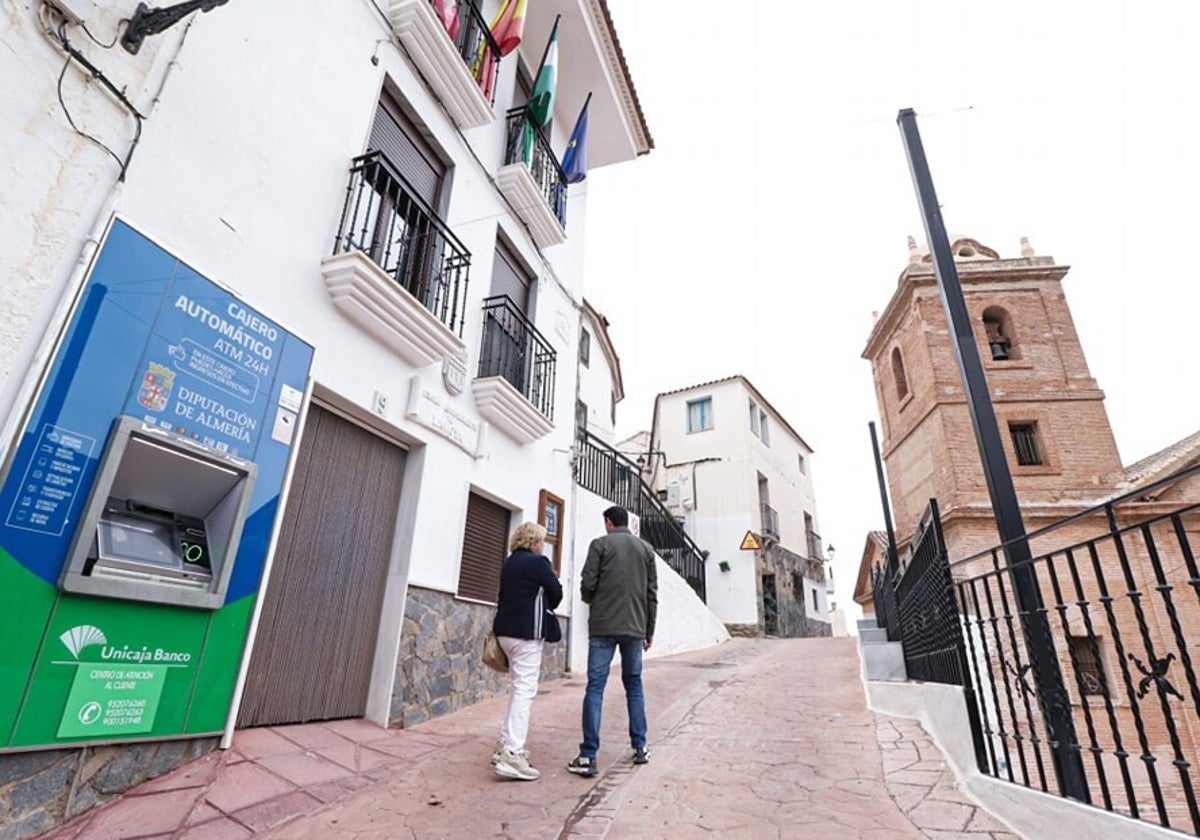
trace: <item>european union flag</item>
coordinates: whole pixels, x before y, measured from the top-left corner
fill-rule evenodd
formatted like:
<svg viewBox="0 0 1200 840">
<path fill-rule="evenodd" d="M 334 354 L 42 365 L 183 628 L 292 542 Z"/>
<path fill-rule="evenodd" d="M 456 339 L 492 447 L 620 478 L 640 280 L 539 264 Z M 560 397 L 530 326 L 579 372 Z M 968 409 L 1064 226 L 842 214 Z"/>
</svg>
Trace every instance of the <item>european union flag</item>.
<svg viewBox="0 0 1200 840">
<path fill-rule="evenodd" d="M 562 168 L 566 183 L 577 183 L 585 180 L 587 173 L 587 158 L 586 145 L 588 122 L 588 107 L 590 103 L 591 93 L 588 97 L 578 117 L 563 157 Z"/>
</svg>

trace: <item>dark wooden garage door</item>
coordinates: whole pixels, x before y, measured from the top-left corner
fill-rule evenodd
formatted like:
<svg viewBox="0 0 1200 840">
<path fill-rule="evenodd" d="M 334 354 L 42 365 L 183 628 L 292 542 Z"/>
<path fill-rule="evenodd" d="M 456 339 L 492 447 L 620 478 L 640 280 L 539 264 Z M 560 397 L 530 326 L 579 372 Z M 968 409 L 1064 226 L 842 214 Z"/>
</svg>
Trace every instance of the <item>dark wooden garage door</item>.
<svg viewBox="0 0 1200 840">
<path fill-rule="evenodd" d="M 238 722 L 239 727 L 363 716 L 365 707 L 399 500 L 405 451 L 315 404 L 310 409 L 253 652 Z"/>
</svg>

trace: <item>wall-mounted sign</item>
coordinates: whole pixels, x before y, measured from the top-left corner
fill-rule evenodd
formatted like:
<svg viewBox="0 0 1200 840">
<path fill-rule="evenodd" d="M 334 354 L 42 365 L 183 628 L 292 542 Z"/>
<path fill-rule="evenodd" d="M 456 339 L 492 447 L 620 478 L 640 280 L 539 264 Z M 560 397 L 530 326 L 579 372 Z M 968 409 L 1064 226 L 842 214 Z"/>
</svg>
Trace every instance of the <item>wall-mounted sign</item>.
<svg viewBox="0 0 1200 840">
<path fill-rule="evenodd" d="M 761 543 L 757 536 L 752 531 L 748 530 L 743 538 L 739 547 L 739 550 L 761 550 Z"/>
<path fill-rule="evenodd" d="M 447 356 L 443 362 L 443 382 L 447 391 L 452 395 L 457 396 L 464 391 L 467 379 L 467 367 L 465 359 L 454 356 Z"/>
<path fill-rule="evenodd" d="M 0 485 L 0 636 L 5 645 L 0 692 L 0 750 L 119 740 L 189 737 L 223 731 L 262 574 L 313 352 L 310 346 L 119 219 L 110 226 L 49 365 Z M 243 526 L 223 589 L 202 609 L 179 606 L 187 600 L 144 598 L 155 586 L 166 592 L 201 591 L 213 562 L 204 533 L 232 532 L 231 518 Z M 258 475 L 240 512 L 208 505 L 235 460 Z M 81 545 L 83 577 L 106 575 L 103 591 L 66 583 L 72 546 Z M 118 429 L 130 429 L 129 457 L 105 478 L 104 458 Z M 98 506 L 104 524 L 89 534 L 82 520 Z M 206 459 L 217 466 L 197 476 L 185 466 Z M 162 453 L 170 468 L 156 469 L 153 458 Z"/>
<path fill-rule="evenodd" d="M 412 375 L 409 398 L 405 416 L 410 419 L 436 432 L 473 456 L 477 456 L 480 443 L 480 426 L 478 422 L 465 416 L 431 390 L 425 387 L 419 375 Z"/>
</svg>

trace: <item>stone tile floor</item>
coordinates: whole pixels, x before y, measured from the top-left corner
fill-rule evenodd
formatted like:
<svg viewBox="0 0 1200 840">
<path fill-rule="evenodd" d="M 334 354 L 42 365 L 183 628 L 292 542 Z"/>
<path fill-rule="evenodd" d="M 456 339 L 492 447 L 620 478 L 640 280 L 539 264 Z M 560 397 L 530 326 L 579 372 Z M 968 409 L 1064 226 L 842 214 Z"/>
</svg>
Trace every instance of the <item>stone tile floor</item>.
<svg viewBox="0 0 1200 840">
<path fill-rule="evenodd" d="M 543 777 L 533 784 L 495 778 L 489 760 L 507 699 L 495 698 L 407 729 L 384 730 L 361 721 L 343 721 L 239 731 L 232 750 L 210 754 L 148 783 L 44 836 L 50 840 L 195 840 L 251 837 L 375 840 L 449 838 L 608 838 L 620 840 L 671 838 L 866 840 L 1015 838 L 958 790 L 936 747 L 915 722 L 874 715 L 867 710 L 854 639 L 737 639 L 715 648 L 646 661 L 645 677 L 653 756 L 648 766 L 631 765 L 621 681 L 612 679 L 606 696 L 599 776 L 589 780 L 567 773 L 564 764 L 576 752 L 583 681 L 579 677 L 543 682 L 535 703 L 529 747 Z"/>
</svg>

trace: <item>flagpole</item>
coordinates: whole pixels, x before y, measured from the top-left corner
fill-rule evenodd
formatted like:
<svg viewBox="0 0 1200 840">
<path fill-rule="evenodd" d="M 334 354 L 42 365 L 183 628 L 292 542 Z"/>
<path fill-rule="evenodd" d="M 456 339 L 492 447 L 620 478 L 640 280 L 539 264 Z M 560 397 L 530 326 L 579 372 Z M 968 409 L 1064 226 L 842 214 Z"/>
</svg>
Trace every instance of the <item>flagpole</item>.
<svg viewBox="0 0 1200 840">
<path fill-rule="evenodd" d="M 536 73 L 533 75 L 533 82 L 535 85 L 537 79 L 540 75 L 545 63 L 551 43 L 553 42 L 561 18 L 561 14 L 557 14 L 550 36 L 548 39 Z"/>
</svg>

